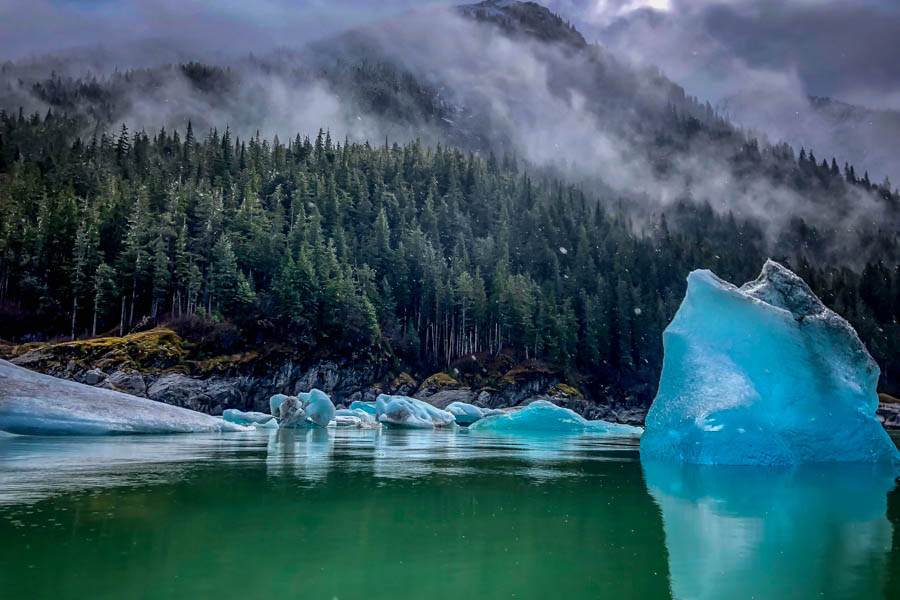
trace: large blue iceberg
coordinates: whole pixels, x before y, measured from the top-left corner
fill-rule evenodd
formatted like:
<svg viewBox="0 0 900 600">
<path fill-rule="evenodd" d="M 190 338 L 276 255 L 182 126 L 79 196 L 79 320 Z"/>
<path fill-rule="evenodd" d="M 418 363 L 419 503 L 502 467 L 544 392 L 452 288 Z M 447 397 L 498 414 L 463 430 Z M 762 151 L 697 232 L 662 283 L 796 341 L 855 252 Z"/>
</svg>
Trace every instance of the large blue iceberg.
<svg viewBox="0 0 900 600">
<path fill-rule="evenodd" d="M 456 422 L 453 415 L 446 411 L 437 408 L 421 400 L 404 396 L 393 396 L 382 394 L 376 398 L 376 420 L 385 425 L 396 428 L 429 429 L 454 425 Z"/>
<path fill-rule="evenodd" d="M 521 410 L 489 416 L 472 424 L 469 429 L 473 431 L 499 433 L 533 432 L 538 433 L 602 434 L 615 435 L 641 435 L 642 428 L 612 423 L 600 420 L 588 420 L 571 410 L 557 406 L 545 400 L 539 400 L 531 403 Z"/>
<path fill-rule="evenodd" d="M 823 305 L 799 277 L 774 261 L 767 261 L 759 277 L 738 289 L 705 269 L 690 273 L 686 296 L 664 335 L 664 362 L 658 393 L 649 412 L 641 445 L 642 456 L 703 464 L 783 465 L 830 462 L 897 462 L 900 454 L 875 416 L 879 370 L 850 324 Z"/>
<path fill-rule="evenodd" d="M 0 430 L 15 434 L 36 435 L 98 435 L 246 431 L 247 427 L 205 414 L 155 401 L 101 388 L 94 387 L 33 372 L 0 359 Z"/>
</svg>

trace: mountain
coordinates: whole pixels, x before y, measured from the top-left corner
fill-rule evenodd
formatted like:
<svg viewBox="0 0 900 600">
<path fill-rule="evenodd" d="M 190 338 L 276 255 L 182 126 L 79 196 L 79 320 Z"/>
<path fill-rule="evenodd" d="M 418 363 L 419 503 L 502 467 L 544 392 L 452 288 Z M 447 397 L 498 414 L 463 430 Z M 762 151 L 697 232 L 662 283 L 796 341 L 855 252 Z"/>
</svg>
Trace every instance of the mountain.
<svg viewBox="0 0 900 600">
<path fill-rule="evenodd" d="M 443 368 L 463 387 L 495 394 L 522 373 L 577 385 L 591 402 L 647 406 L 661 366 L 661 336 L 693 268 L 710 268 L 730 280 L 749 280 L 767 255 L 793 267 L 824 301 L 852 322 L 884 369 L 881 382 L 888 393 L 900 386 L 897 322 L 900 318 L 900 194 L 861 175 L 866 171 L 755 138 L 654 70 L 635 67 L 584 41 L 564 20 L 536 4 L 492 1 L 454 9 L 430 9 L 362 27 L 310 45 L 215 63 L 190 62 L 121 69 L 102 64 L 83 76 L 65 57 L 4 64 L 0 76 L 0 331 L 16 341 L 146 328 L 172 319 L 194 347 L 186 372 L 206 377 L 219 366 L 233 374 L 244 368 L 229 358 L 276 346 L 297 361 L 378 359 L 380 366 L 361 373 L 412 372 L 418 381 Z"/>
<path fill-rule="evenodd" d="M 900 111 L 882 109 L 878 110 L 825 97 L 797 97 L 791 94 L 783 96 L 776 93 L 731 96 L 719 103 L 717 109 L 749 128 L 774 135 L 825 156 L 837 155 L 840 165 L 848 161 L 867 171 L 875 181 L 881 182 L 885 177 L 900 181 L 900 155 L 897 150 L 896 140 L 900 138 Z"/>
</svg>

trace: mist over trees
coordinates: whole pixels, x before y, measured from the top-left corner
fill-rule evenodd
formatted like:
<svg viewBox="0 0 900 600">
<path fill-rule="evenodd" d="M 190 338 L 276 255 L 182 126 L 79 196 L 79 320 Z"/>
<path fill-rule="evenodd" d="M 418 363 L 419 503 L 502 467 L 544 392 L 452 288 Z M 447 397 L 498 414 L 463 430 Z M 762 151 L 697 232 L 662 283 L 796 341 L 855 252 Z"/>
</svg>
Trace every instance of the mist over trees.
<svg viewBox="0 0 900 600">
<path fill-rule="evenodd" d="M 363 354 L 389 351 L 413 369 L 438 369 L 470 354 L 512 351 L 519 359 L 538 358 L 584 375 L 587 385 L 645 386 L 642 397 L 652 392 L 662 360 L 661 333 L 680 303 L 688 270 L 707 267 L 735 283 L 754 278 L 773 245 L 759 223 L 716 213 L 710 206 L 686 199 L 654 217 L 648 226 L 636 227 L 620 198 L 590 191 L 531 168 L 511 155 L 481 157 L 443 146 L 337 142 L 325 131 L 312 139 L 238 138 L 229 131 L 128 131 L 79 138 L 77 118 L 52 113 L 41 115 L 0 114 L 0 332 L 15 340 L 132 329 L 190 315 L 234 324 L 234 348 L 277 342 L 307 352 Z M 896 237 L 876 230 L 864 241 L 871 260 L 855 269 L 857 256 L 842 264 L 826 264 L 814 255 L 826 242 L 819 230 L 796 217 L 774 246 L 784 250 L 775 256 L 799 272 L 830 307 L 850 319 L 883 369 L 883 384 L 894 387 L 898 378 L 900 291 Z M 759 147 L 749 143 L 741 169 L 773 168 L 798 189 L 832 190 L 827 201 L 853 198 L 846 190 L 861 190 L 897 204 L 897 195 L 857 174 L 803 152 L 797 160 L 785 149 L 780 161 L 758 159 Z"/>
</svg>

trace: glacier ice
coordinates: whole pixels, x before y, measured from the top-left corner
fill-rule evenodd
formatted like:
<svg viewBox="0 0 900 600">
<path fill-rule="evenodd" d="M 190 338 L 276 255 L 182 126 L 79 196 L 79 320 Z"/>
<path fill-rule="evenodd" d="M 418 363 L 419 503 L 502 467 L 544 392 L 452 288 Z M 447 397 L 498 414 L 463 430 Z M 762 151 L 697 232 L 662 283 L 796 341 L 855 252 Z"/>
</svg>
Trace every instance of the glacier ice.
<svg viewBox="0 0 900 600">
<path fill-rule="evenodd" d="M 774 261 L 767 261 L 759 277 L 739 288 L 721 280 L 706 269 L 690 273 L 685 298 L 664 335 L 664 361 L 658 393 L 649 412 L 641 445 L 642 456 L 703 464 L 729 464 L 782 465 L 830 462 L 896 462 L 900 455 L 876 417 L 878 368 L 850 324 L 825 306 L 799 277 Z"/>
<path fill-rule="evenodd" d="M 320 390 L 314 388 L 308 393 L 308 397 L 304 398 L 304 407 L 306 419 L 312 423 L 321 427 L 327 427 L 328 423 L 332 420 L 336 412 L 335 407 L 327 394 Z M 301 394 L 301 398 L 307 395 Z"/>
<path fill-rule="evenodd" d="M 352 410 L 361 410 L 366 412 L 372 415 L 376 415 L 376 403 L 374 402 L 355 401 L 351 403 L 350 408 Z"/>
<path fill-rule="evenodd" d="M 309 393 L 301 393 L 298 397 L 290 396 L 277 399 L 277 408 L 280 419 L 279 427 L 283 429 L 289 428 L 326 427 L 335 415 L 335 408 L 328 395 L 320 390 L 314 388 Z M 269 405 L 275 405 L 274 395 Z"/>
<path fill-rule="evenodd" d="M 584 433 L 618 435 L 641 435 L 642 428 L 612 423 L 600 420 L 588 420 L 571 410 L 557 406 L 546 400 L 538 400 L 528 404 L 524 409 L 486 417 L 472 424 L 468 429 L 475 431 L 498 433 L 534 432 L 583 434 Z"/>
<path fill-rule="evenodd" d="M 375 419 L 374 415 L 360 409 L 340 409 L 335 412 L 334 419 L 332 425 L 338 428 L 357 428 L 368 429 L 381 427 Z"/>
<path fill-rule="evenodd" d="M 238 424 L 245 425 L 262 424 L 267 422 L 272 419 L 272 415 L 258 412 L 246 412 L 236 409 L 227 409 L 222 413 L 222 418 L 226 421 Z"/>
<path fill-rule="evenodd" d="M 102 388 L 98 388 L 33 372 L 0 359 L 0 430 L 11 433 L 31 435 L 94 435 L 243 431 L 249 428 L 208 415 L 183 408 Z"/>
<path fill-rule="evenodd" d="M 287 400 L 290 396 L 283 394 L 274 394 L 270 399 L 270 414 L 276 417 L 280 416 L 280 407 L 283 402 Z"/>
<path fill-rule="evenodd" d="M 462 425 L 469 425 L 487 416 L 495 414 L 499 414 L 503 411 L 478 407 L 474 405 L 462 402 L 455 401 L 446 406 L 445 410 L 454 416 L 457 424 Z"/>
<path fill-rule="evenodd" d="M 380 423 L 393 427 L 400 428 L 430 429 L 436 427 L 442 427 L 455 425 L 454 416 L 448 412 L 437 408 L 421 400 L 404 396 L 393 396 L 382 394 L 376 398 L 376 420 Z"/>
</svg>

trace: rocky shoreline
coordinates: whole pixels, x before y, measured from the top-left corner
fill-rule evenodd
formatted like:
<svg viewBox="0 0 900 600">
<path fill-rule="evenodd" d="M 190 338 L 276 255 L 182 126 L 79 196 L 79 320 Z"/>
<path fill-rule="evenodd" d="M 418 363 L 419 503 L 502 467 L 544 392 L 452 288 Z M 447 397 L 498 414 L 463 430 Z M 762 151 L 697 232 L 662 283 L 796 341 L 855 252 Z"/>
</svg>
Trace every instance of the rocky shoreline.
<svg viewBox="0 0 900 600">
<path fill-rule="evenodd" d="M 549 365 L 534 361 L 502 366 L 493 365 L 494 377 L 476 377 L 474 385 L 466 380 L 472 378 L 456 369 L 432 374 L 420 382 L 404 371 L 393 377 L 389 357 L 358 356 L 339 359 L 309 356 L 299 357 L 284 349 L 275 348 L 265 353 L 253 352 L 193 361 L 186 343 L 171 329 L 158 328 L 128 336 L 51 344 L 32 344 L 4 347 L 0 354 L 15 364 L 35 371 L 102 388 L 114 390 L 214 415 L 231 408 L 247 411 L 267 411 L 269 398 L 276 393 L 292 395 L 314 388 L 325 390 L 337 404 L 348 405 L 355 400 L 372 401 L 381 393 L 414 396 L 442 409 L 456 400 L 486 408 L 522 406 L 537 400 L 546 400 L 590 418 L 636 425 L 642 424 L 646 409 L 635 402 L 599 404 L 591 401 L 578 389 L 566 383 L 563 373 Z"/>
</svg>

